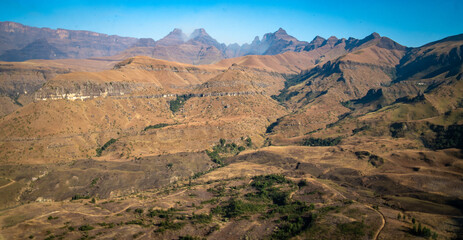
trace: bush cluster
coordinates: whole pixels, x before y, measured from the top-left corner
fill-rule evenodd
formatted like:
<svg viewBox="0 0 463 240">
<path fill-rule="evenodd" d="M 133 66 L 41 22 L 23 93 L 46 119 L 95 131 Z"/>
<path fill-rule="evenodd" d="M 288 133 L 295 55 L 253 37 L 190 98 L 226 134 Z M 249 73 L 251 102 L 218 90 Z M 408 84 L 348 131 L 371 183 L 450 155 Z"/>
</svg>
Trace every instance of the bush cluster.
<svg viewBox="0 0 463 240">
<path fill-rule="evenodd" d="M 341 137 L 333 138 L 328 138 L 324 139 L 320 138 L 314 138 L 310 137 L 312 138 L 303 139 L 302 145 L 305 146 L 334 146 L 339 144 L 341 140 Z"/>
<path fill-rule="evenodd" d="M 102 152 L 107 149 L 110 145 L 116 142 L 117 140 L 113 138 L 112 138 L 101 147 L 96 149 L 96 155 L 97 157 L 101 156 Z"/>
</svg>

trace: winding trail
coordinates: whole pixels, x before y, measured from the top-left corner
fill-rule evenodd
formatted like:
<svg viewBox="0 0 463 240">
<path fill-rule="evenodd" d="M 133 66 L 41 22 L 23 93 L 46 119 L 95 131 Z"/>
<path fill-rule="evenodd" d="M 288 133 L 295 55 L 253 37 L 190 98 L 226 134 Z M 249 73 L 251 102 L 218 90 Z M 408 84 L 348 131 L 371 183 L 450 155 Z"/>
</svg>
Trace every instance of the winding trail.
<svg viewBox="0 0 463 240">
<path fill-rule="evenodd" d="M 378 240 L 380 234 L 383 229 L 384 229 L 386 221 L 384 214 L 380 211 L 376 209 L 366 205 L 365 206 L 375 211 L 379 214 L 380 214 L 382 222 L 380 227 L 375 234 L 373 238 L 373 239 Z"/>
<path fill-rule="evenodd" d="M 8 179 L 10 178 L 7 179 L 11 181 L 10 182 L 2 186 L 0 186 L 0 189 L 3 188 L 7 187 L 17 182 L 12 179 Z"/>
</svg>

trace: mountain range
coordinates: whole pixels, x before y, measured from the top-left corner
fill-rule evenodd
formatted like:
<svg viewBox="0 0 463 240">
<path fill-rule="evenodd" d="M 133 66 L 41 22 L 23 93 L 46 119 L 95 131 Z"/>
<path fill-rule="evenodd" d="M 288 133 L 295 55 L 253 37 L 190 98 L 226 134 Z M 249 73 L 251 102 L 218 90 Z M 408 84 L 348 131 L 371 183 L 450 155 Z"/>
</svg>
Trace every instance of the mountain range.
<svg viewBox="0 0 463 240">
<path fill-rule="evenodd" d="M 80 31 L 40 29 L 9 22 L 2 25 L 1 59 L 9 60 L 0 63 L 0 239 L 106 238 L 114 239 L 393 239 L 459 239 L 463 232 L 463 188 L 463 34 L 452 36 L 415 48 L 407 47 L 374 32 L 362 39 L 316 38 L 309 42 L 299 41 L 281 29 L 256 39 L 250 44 L 221 44 L 208 35 L 204 29 L 197 29 L 188 37 L 177 28 L 160 40 L 127 38 Z"/>
<path fill-rule="evenodd" d="M 261 39 L 256 36 L 252 43 L 243 45 L 233 44 L 226 45 L 215 40 L 202 28 L 194 30 L 190 36 L 185 35 L 180 29 L 175 29 L 163 38 L 157 41 L 150 38 L 143 38 L 139 39 L 127 37 L 122 37 L 86 31 L 80 31 L 60 29 L 54 30 L 47 28 L 41 28 L 31 27 L 12 22 L 0 22 L 0 60 L 7 61 L 24 61 L 30 59 L 45 59 L 88 58 L 112 56 L 119 59 L 142 55 L 165 60 L 194 64 L 205 64 L 214 63 L 224 59 L 250 55 L 275 55 L 290 51 L 294 52 L 311 51 L 318 49 L 322 51 L 333 48 L 340 44 L 346 44 L 345 49 L 353 49 L 369 39 L 358 40 L 353 38 L 345 39 L 339 39 L 332 37 L 325 39 L 319 36 L 315 37 L 311 42 L 300 41 L 289 35 L 282 27 L 273 33 L 267 33 Z"/>
</svg>

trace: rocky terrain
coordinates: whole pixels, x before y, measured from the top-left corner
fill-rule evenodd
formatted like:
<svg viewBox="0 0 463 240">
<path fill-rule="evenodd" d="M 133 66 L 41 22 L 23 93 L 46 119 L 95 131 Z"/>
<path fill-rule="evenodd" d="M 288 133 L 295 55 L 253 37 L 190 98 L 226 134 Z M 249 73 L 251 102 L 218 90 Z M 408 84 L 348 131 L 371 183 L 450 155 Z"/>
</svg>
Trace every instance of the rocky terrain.
<svg viewBox="0 0 463 240">
<path fill-rule="evenodd" d="M 408 48 L 375 32 L 361 40 L 316 37 L 312 42 L 298 41 L 281 29 L 247 45 L 230 47 L 219 43 L 200 28 L 189 37 L 177 29 L 161 40 L 137 39 L 131 48 L 118 55 L 88 59 L 35 60 L 0 63 L 2 107 L 0 122 L 0 239 L 281 239 L 459 239 L 463 233 L 463 82 L 463 35 L 453 36 L 415 48 Z M 199 51 L 205 54 L 192 58 Z"/>
</svg>

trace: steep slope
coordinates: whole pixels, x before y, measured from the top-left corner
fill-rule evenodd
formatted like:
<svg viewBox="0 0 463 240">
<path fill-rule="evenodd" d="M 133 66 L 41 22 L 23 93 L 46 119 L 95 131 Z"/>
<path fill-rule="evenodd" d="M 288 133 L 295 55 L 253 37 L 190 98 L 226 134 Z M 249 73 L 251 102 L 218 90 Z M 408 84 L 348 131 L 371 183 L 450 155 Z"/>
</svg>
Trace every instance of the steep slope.
<svg viewBox="0 0 463 240">
<path fill-rule="evenodd" d="M 355 43 L 356 47 L 352 48 L 351 52 L 303 73 L 292 80 L 290 84 L 276 98 L 296 112 L 280 120 L 278 125 L 271 130 L 283 133 L 287 136 L 297 136 L 324 127 L 328 124 L 336 122 L 341 115 L 350 111 L 340 103 L 364 97 L 370 89 L 376 89 L 393 82 L 396 68 L 405 53 L 405 48 L 395 43 L 389 43 L 393 40 L 373 34 Z M 339 44 L 345 47 L 354 46 L 341 39 Z M 412 92 L 416 93 L 417 88 L 410 88 Z M 407 90 L 402 94 L 409 94 Z"/>
<path fill-rule="evenodd" d="M 280 74 L 236 66 L 228 68 L 219 68 L 215 66 L 197 66 L 141 57 L 128 59 L 115 65 L 114 69 L 100 72 L 77 72 L 59 75 L 49 81 L 35 93 L 35 101 L 4 117 L 0 123 L 0 127 L 3 137 L 0 141 L 2 159 L 9 161 L 47 162 L 62 159 L 75 159 L 94 155 L 96 148 L 112 138 L 119 139 L 114 150 L 104 157 L 110 159 L 128 158 L 132 156 L 189 151 L 200 151 L 206 149 L 216 140 L 224 137 L 238 139 L 249 136 L 259 143 L 263 141 L 262 135 L 268 124 L 287 112 L 268 96 L 283 87 L 284 77 Z M 146 126 L 164 123 L 173 125 L 154 131 L 142 131 Z M 197 139 L 196 135 L 205 137 Z"/>
<path fill-rule="evenodd" d="M 294 141 L 300 141 L 302 136 L 321 137 L 329 136 L 346 138 L 347 142 L 361 136 L 405 138 L 418 148 L 426 147 L 434 149 L 453 147 L 461 148 L 461 130 L 463 106 L 463 82 L 461 78 L 463 62 L 459 54 L 463 41 L 460 36 L 454 36 L 414 49 L 409 49 L 405 52 L 399 49 L 393 50 L 394 44 L 385 44 L 381 40 L 375 46 L 368 42 L 368 47 L 359 49 L 340 58 L 335 62 L 312 69 L 281 94 L 277 97 L 294 109 L 294 113 L 281 119 L 269 130 L 276 134 L 271 137 L 275 143 L 282 142 L 282 136 L 294 136 Z M 354 85 L 358 92 L 349 90 L 347 82 L 359 81 Z M 309 126 L 306 121 L 313 121 Z M 389 46 L 387 50 L 383 46 Z"/>
<path fill-rule="evenodd" d="M 4 116 L 33 101 L 35 97 L 35 92 L 39 89 L 49 80 L 60 74 L 78 71 L 100 71 L 112 68 L 117 61 L 102 59 L 63 59 L 61 60 L 31 60 L 24 62 L 0 62 L 0 116 Z"/>
<path fill-rule="evenodd" d="M 462 48 L 463 34 L 460 34 L 437 41 L 412 50 L 406 55 L 402 61 L 397 73 L 398 75 L 396 82 L 408 79 L 425 79 L 437 77 L 438 75 L 449 77 L 455 76 L 459 79 L 462 78 L 463 46 Z"/>
</svg>

